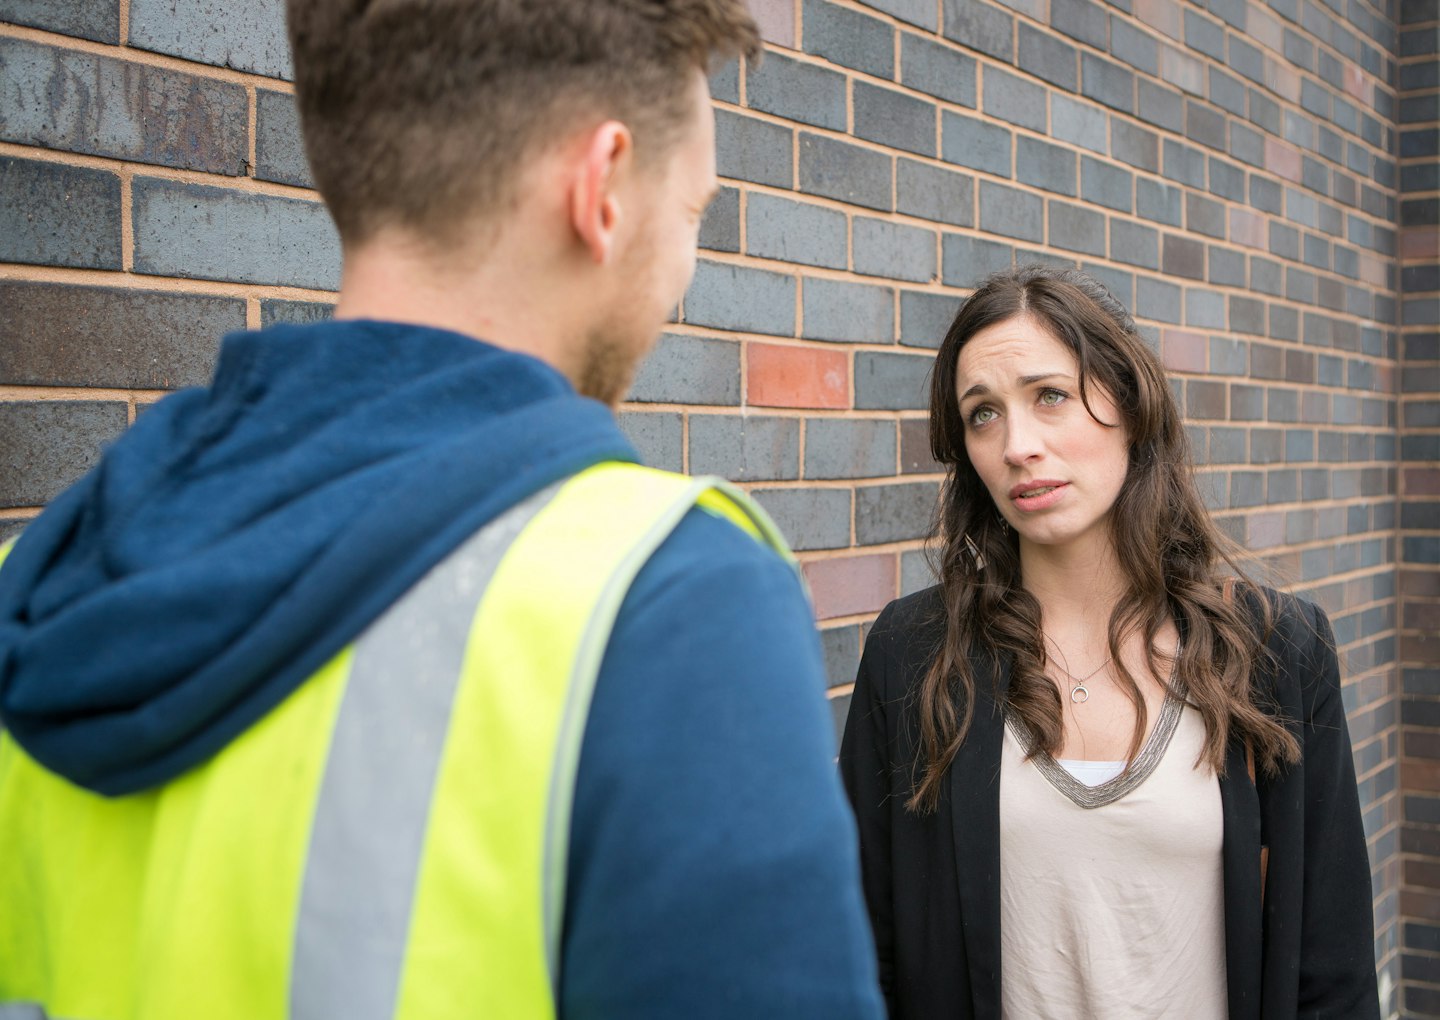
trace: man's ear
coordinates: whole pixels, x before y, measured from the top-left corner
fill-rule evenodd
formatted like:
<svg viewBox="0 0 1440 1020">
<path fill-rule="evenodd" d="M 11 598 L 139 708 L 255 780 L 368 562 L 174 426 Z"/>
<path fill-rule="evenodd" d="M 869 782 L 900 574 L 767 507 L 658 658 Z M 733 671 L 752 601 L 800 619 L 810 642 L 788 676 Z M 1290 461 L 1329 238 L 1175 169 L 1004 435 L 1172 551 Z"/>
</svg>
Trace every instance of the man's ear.
<svg viewBox="0 0 1440 1020">
<path fill-rule="evenodd" d="M 596 264 L 603 265 L 610 260 L 623 211 L 616 187 L 633 159 L 633 141 L 629 128 L 617 121 L 606 121 L 593 130 L 586 141 L 576 175 L 572 180 L 570 208 L 572 227 Z"/>
</svg>

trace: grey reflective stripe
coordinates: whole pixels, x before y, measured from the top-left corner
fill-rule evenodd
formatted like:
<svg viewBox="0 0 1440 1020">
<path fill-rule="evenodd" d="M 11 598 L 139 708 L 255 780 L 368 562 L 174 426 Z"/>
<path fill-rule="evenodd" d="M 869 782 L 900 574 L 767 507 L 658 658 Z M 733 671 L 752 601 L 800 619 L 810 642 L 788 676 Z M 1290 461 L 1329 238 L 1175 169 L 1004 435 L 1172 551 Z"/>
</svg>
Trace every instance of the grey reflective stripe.
<svg viewBox="0 0 1440 1020">
<path fill-rule="evenodd" d="M 426 576 L 362 635 L 357 642 L 319 793 L 297 916 L 290 993 L 293 1020 L 390 1018 L 395 1010 L 433 786 L 442 754 L 468 636 L 481 597 L 506 550 L 563 483 L 557 483 L 522 502 L 480 530 Z"/>
<path fill-rule="evenodd" d="M 49 1015 L 42 1006 L 36 1003 L 0 1003 L 0 1020 L 50 1020 Z"/>
</svg>

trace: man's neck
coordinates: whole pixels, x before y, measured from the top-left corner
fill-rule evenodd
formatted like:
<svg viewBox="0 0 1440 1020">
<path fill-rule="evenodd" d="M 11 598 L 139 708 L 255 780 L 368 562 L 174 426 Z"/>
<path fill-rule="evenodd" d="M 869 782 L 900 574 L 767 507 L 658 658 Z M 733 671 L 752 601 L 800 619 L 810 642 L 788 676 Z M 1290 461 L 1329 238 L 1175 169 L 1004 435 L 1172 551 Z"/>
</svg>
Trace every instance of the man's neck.
<svg viewBox="0 0 1440 1020">
<path fill-rule="evenodd" d="M 571 302 L 558 293 L 553 280 L 553 260 L 547 266 L 521 248 L 495 244 L 492 249 L 507 255 L 478 264 L 469 264 L 462 258 L 441 259 L 402 241 L 391 239 L 346 252 L 336 319 L 366 319 L 409 323 L 449 330 L 541 359 L 573 380 L 575 327 L 570 321 Z"/>
</svg>

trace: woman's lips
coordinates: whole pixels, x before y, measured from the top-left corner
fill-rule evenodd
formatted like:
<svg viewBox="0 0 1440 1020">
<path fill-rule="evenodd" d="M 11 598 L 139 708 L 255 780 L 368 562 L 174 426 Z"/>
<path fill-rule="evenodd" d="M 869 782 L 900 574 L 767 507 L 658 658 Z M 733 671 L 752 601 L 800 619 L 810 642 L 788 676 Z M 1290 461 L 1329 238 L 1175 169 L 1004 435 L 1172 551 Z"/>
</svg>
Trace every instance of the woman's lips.
<svg viewBox="0 0 1440 1020">
<path fill-rule="evenodd" d="M 1068 487 L 1068 483 L 1054 480 L 1041 479 L 1030 482 L 1022 483 L 1012 487 L 1009 494 L 1013 504 L 1021 511 L 1030 512 L 1047 509 L 1059 501 Z"/>
</svg>

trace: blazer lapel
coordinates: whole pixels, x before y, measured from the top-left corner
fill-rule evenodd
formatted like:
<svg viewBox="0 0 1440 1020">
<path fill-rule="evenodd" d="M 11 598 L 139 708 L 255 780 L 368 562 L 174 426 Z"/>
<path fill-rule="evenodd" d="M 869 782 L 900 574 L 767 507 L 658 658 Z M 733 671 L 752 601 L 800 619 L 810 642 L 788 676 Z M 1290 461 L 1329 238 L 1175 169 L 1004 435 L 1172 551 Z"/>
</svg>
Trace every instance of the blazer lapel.
<svg viewBox="0 0 1440 1020">
<path fill-rule="evenodd" d="M 1004 720 L 999 705 L 1009 681 L 1009 662 L 1002 663 L 995 695 L 987 690 L 991 664 L 986 656 L 972 656 L 971 666 L 977 679 L 976 703 L 970 730 L 948 771 L 948 787 L 954 838 L 963 940 L 970 971 L 973 1017 L 999 1017 L 1001 948 L 1000 907 L 999 787 Z"/>
</svg>

